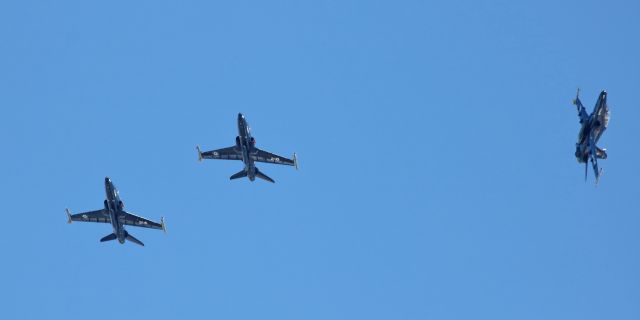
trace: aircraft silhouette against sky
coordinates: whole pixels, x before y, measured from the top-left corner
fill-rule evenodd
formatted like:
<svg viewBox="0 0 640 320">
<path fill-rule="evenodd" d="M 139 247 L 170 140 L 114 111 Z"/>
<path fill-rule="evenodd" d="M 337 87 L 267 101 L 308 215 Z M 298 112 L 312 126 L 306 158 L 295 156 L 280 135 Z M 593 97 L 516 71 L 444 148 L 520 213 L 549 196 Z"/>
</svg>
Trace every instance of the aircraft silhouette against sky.
<svg viewBox="0 0 640 320">
<path fill-rule="evenodd" d="M 598 159 L 607 159 L 606 149 L 597 147 L 597 143 L 608 126 L 610 114 L 607 104 L 607 94 L 606 90 L 601 91 L 595 106 L 593 112 L 589 115 L 579 98 L 580 89 L 577 90 L 576 99 L 572 102 L 577 108 L 581 126 L 577 141 L 575 154 L 576 158 L 579 163 L 585 163 L 585 182 L 587 178 L 588 166 L 589 159 L 591 161 L 596 179 L 596 186 L 602 174 L 603 170 L 598 168 Z"/>
<path fill-rule="evenodd" d="M 242 113 L 239 113 L 237 121 L 238 129 L 238 134 L 235 145 L 230 147 L 210 151 L 202 152 L 198 146 L 196 147 L 198 154 L 198 160 L 209 159 L 238 160 L 242 160 L 245 166 L 243 170 L 231 176 L 230 180 L 236 179 L 244 177 L 248 177 L 250 181 L 254 181 L 256 177 L 274 183 L 275 181 L 263 173 L 255 166 L 255 162 L 262 162 L 294 166 L 297 170 L 298 166 L 297 159 L 295 152 L 292 160 L 269 152 L 258 149 L 255 145 L 256 141 L 251 135 L 249 124 Z"/>
<path fill-rule="evenodd" d="M 124 210 L 124 204 L 120 198 L 119 193 L 109 177 L 105 177 L 106 200 L 104 200 L 104 208 L 98 210 L 85 212 L 77 214 L 71 214 L 67 208 L 66 211 L 68 218 L 68 224 L 74 221 L 85 222 L 110 223 L 114 232 L 102 238 L 100 242 L 110 241 L 116 239 L 123 245 L 126 239 L 139 245 L 144 246 L 142 242 L 131 235 L 125 229 L 125 225 L 163 230 L 166 233 L 164 218 L 158 223 L 133 214 L 129 213 Z"/>
</svg>

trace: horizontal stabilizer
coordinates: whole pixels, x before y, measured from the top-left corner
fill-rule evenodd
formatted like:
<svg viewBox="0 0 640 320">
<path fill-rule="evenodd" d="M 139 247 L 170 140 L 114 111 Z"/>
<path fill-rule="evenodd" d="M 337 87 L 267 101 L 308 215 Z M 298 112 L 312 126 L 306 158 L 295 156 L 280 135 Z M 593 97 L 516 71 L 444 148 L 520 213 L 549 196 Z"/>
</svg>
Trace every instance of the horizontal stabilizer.
<svg viewBox="0 0 640 320">
<path fill-rule="evenodd" d="M 101 242 L 111 241 L 117 239 L 117 237 L 115 233 L 112 233 L 102 238 L 100 241 Z"/>
<path fill-rule="evenodd" d="M 608 155 L 607 154 L 606 149 L 603 149 L 596 147 L 596 155 L 598 159 L 607 159 Z"/>
<path fill-rule="evenodd" d="M 137 244 L 141 246 L 144 246 L 144 244 L 139 240 L 134 237 L 127 232 L 126 235 L 126 240 Z"/>
<path fill-rule="evenodd" d="M 232 180 L 240 178 L 247 177 L 247 171 L 245 170 L 243 170 L 235 174 L 230 177 L 230 180 Z"/>
<path fill-rule="evenodd" d="M 275 183 L 275 181 L 271 178 L 264 174 L 256 168 L 255 175 L 256 173 L 256 177 L 257 177 L 270 182 L 273 183 Z"/>
</svg>

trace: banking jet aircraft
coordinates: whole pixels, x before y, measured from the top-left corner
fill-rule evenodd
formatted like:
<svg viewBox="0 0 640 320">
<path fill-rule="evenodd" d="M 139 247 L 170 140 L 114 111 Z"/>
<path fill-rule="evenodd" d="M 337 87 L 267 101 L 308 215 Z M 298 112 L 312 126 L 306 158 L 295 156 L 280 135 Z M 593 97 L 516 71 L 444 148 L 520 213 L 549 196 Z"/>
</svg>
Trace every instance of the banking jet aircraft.
<svg viewBox="0 0 640 320">
<path fill-rule="evenodd" d="M 255 145 L 256 141 L 251 135 L 250 128 L 243 114 L 239 112 L 237 121 L 239 134 L 236 138 L 235 145 L 230 147 L 210 151 L 202 152 L 198 146 L 196 147 L 199 161 L 207 159 L 242 160 L 245 166 L 243 170 L 231 176 L 231 180 L 244 177 L 248 177 L 250 181 L 254 181 L 256 177 L 274 183 L 275 181 L 263 173 L 255 166 L 255 162 L 262 162 L 293 166 L 297 169 L 298 167 L 296 153 L 293 154 L 293 159 L 290 159 L 258 149 Z"/>
<path fill-rule="evenodd" d="M 593 111 L 589 116 L 579 98 L 579 88 L 576 98 L 573 102 L 577 108 L 581 126 L 576 147 L 575 155 L 579 163 L 585 163 L 585 182 L 587 177 L 588 165 L 589 160 L 591 161 L 595 175 L 597 185 L 602 174 L 602 169 L 598 169 L 597 159 L 607 159 L 606 149 L 602 149 L 596 146 L 597 143 L 608 126 L 610 114 L 607 104 L 607 93 L 604 89 L 600 94 Z"/>
<path fill-rule="evenodd" d="M 103 209 L 75 214 L 72 215 L 67 208 L 66 211 L 69 223 L 75 221 L 86 222 L 111 223 L 114 232 L 102 238 L 99 242 L 103 242 L 117 239 L 122 244 L 127 240 L 142 246 L 145 246 L 142 242 L 131 235 L 125 230 L 125 225 L 132 226 L 163 230 L 166 233 L 164 218 L 158 223 L 130 213 L 126 212 L 118 191 L 115 187 L 110 178 L 106 177 L 105 180 L 106 198 Z"/>
</svg>

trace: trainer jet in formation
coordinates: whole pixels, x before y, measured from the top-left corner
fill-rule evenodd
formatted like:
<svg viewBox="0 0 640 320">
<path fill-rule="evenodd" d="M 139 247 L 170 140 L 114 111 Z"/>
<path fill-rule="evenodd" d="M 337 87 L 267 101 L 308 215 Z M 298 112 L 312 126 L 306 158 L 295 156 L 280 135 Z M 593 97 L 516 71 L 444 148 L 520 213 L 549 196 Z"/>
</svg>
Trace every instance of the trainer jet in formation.
<svg viewBox="0 0 640 320">
<path fill-rule="evenodd" d="M 111 223 L 114 232 L 102 238 L 99 242 L 103 242 L 117 239 L 122 244 L 127 240 L 135 243 L 139 245 L 144 246 L 142 242 L 131 235 L 125 229 L 125 225 L 163 230 L 166 233 L 164 218 L 158 223 L 130 213 L 126 212 L 118 191 L 115 187 L 110 178 L 106 177 L 105 180 L 106 198 L 103 209 L 75 214 L 71 214 L 67 208 L 66 211 L 68 218 L 68 223 L 72 223 L 72 221 L 106 223 Z"/>
<path fill-rule="evenodd" d="M 293 166 L 297 169 L 298 167 L 296 153 L 293 154 L 293 160 L 261 150 L 255 146 L 256 141 L 251 135 L 250 128 L 243 114 L 239 112 L 237 121 L 239 134 L 236 138 L 236 142 L 234 146 L 210 151 L 202 152 L 198 146 L 196 147 L 199 161 L 205 159 L 242 160 L 245 166 L 243 170 L 231 176 L 230 180 L 247 177 L 252 181 L 257 177 L 265 180 L 274 183 L 275 181 L 263 173 L 255 166 L 255 162 L 262 162 Z"/>
<path fill-rule="evenodd" d="M 576 97 L 573 102 L 577 108 L 581 126 L 576 147 L 575 155 L 579 163 L 585 163 L 585 182 L 587 178 L 588 164 L 589 160 L 591 161 L 595 175 L 597 185 L 603 170 L 598 168 L 598 159 L 607 159 L 606 149 L 597 148 L 597 143 L 608 126 L 610 114 L 607 104 L 607 92 L 604 90 L 600 93 L 594 109 L 590 115 L 586 112 L 585 108 L 579 98 L 579 88 Z"/>
</svg>

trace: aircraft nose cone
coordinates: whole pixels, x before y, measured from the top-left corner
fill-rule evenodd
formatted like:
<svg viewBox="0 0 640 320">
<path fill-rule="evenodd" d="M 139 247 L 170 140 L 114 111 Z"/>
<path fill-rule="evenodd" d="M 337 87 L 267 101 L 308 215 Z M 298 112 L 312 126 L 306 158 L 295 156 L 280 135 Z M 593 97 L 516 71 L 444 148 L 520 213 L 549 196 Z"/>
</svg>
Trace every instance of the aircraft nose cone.
<svg viewBox="0 0 640 320">
<path fill-rule="evenodd" d="M 110 184 L 111 183 L 111 179 L 109 177 L 105 177 L 105 184 Z"/>
<path fill-rule="evenodd" d="M 244 115 L 241 113 L 239 113 L 238 116 L 238 120 L 240 120 L 244 119 Z"/>
</svg>

